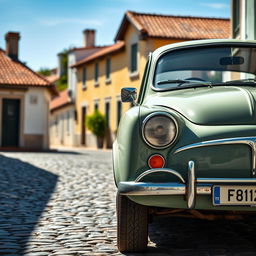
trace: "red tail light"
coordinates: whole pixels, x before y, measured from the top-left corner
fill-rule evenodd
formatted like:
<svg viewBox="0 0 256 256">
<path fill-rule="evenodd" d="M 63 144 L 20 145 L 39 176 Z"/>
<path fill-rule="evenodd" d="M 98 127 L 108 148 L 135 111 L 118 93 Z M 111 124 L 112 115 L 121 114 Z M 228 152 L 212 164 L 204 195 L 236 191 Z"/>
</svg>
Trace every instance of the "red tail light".
<svg viewBox="0 0 256 256">
<path fill-rule="evenodd" d="M 150 156 L 148 160 L 148 164 L 151 169 L 158 168 L 163 168 L 165 164 L 165 160 L 162 156 L 158 154 L 153 154 L 155 155 Z"/>
</svg>

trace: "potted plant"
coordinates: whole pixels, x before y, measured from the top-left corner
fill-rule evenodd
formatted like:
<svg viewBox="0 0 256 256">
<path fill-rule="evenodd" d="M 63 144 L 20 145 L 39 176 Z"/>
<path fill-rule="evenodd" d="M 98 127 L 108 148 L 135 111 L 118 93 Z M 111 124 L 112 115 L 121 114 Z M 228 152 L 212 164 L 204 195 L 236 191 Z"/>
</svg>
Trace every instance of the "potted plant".
<svg viewBox="0 0 256 256">
<path fill-rule="evenodd" d="M 103 148 L 104 136 L 105 136 L 106 128 L 106 121 L 104 116 L 105 115 L 101 114 L 97 109 L 93 114 L 87 117 L 87 126 L 90 131 L 96 136 L 97 140 L 97 147 L 99 148 Z"/>
</svg>

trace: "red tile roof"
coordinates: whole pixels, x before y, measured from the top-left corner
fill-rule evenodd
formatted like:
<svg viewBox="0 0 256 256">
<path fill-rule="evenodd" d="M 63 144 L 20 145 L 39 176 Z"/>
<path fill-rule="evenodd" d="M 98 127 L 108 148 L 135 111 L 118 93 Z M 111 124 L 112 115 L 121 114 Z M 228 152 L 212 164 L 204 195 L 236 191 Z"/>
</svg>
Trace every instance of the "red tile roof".
<svg viewBox="0 0 256 256">
<path fill-rule="evenodd" d="M 33 71 L 24 64 L 20 62 L 14 61 L 6 55 L 4 51 L 0 48 L 0 85 L 26 86 L 50 87 L 54 86 L 46 79 L 44 77 Z"/>
<path fill-rule="evenodd" d="M 66 88 L 66 90 L 59 92 L 59 95 L 53 99 L 50 103 L 50 110 L 52 111 L 60 108 L 67 105 L 68 104 L 72 103 L 70 98 L 68 94 L 68 90 Z"/>
<path fill-rule="evenodd" d="M 111 53 L 117 52 L 123 49 L 125 49 L 124 48 L 125 43 L 120 41 L 112 45 L 108 46 L 105 47 L 93 54 L 85 58 L 73 65 L 72 66 L 72 67 L 76 67 L 94 60 L 97 58 L 99 58 L 107 55 Z"/>
<path fill-rule="evenodd" d="M 89 47 L 75 47 L 68 50 L 68 52 L 79 51 L 87 50 L 94 49 L 99 49 L 99 50 L 107 46 L 91 46 Z"/>
<path fill-rule="evenodd" d="M 230 26 L 230 20 L 221 18 L 213 18 L 199 17 L 183 16 L 161 15 L 155 14 L 139 13 L 127 11 L 124 17 L 118 32 L 116 36 L 115 40 L 123 40 L 126 29 L 129 23 L 133 24 L 137 30 L 141 33 L 141 36 L 148 37 L 162 38 L 169 39 L 186 39 L 190 40 L 203 39 L 218 39 L 229 38 L 231 29 Z"/>
<path fill-rule="evenodd" d="M 54 83 L 58 81 L 60 77 L 56 74 L 52 74 L 48 76 L 44 76 L 50 83 Z"/>
</svg>

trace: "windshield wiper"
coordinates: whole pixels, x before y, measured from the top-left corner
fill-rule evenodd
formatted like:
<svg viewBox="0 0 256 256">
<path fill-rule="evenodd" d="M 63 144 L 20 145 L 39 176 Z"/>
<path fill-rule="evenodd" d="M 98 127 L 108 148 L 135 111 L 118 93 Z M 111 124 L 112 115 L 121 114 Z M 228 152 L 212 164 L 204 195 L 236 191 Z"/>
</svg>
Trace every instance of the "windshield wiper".
<svg viewBox="0 0 256 256">
<path fill-rule="evenodd" d="M 225 84 L 242 84 L 240 83 L 247 84 L 254 84 L 256 83 L 256 79 L 238 79 L 240 80 L 236 80 L 226 81 Z"/>
<path fill-rule="evenodd" d="M 157 82 L 158 85 L 172 83 L 179 83 L 177 84 L 189 83 L 190 81 L 183 79 L 176 79 L 172 80 L 162 80 Z"/>
<path fill-rule="evenodd" d="M 174 79 L 172 80 L 162 80 L 157 82 L 157 85 L 166 84 L 173 84 L 177 83 L 178 85 L 178 87 L 182 85 L 183 85 L 187 84 L 189 87 L 198 86 L 210 86 L 213 84 L 210 82 L 198 80 L 180 79 Z"/>
</svg>

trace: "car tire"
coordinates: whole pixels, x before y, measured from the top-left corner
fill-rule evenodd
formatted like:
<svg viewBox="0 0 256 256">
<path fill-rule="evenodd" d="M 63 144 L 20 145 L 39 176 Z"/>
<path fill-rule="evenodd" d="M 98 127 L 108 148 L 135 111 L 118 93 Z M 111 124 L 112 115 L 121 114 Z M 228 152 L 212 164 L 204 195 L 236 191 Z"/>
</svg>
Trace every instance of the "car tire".
<svg viewBox="0 0 256 256">
<path fill-rule="evenodd" d="M 148 207 L 138 204 L 130 200 L 127 196 L 121 195 L 117 192 L 117 199 L 116 203 L 117 209 L 117 245 L 120 252 L 141 252 L 146 250 L 148 241 Z"/>
</svg>

